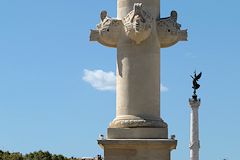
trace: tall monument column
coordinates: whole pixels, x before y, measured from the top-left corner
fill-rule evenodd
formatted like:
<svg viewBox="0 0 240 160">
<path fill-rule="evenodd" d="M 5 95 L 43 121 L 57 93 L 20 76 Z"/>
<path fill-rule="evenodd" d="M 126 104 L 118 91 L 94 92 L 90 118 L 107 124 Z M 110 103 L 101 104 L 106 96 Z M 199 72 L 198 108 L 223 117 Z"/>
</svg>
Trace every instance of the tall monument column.
<svg viewBox="0 0 240 160">
<path fill-rule="evenodd" d="M 199 86 L 198 81 L 200 79 L 202 74 L 201 72 L 197 75 L 195 70 L 195 72 L 193 76 L 191 76 L 193 80 L 193 87 L 192 87 L 194 90 L 192 97 L 192 98 L 189 99 L 189 106 L 190 106 L 192 110 L 191 109 L 190 120 L 190 147 L 189 145 L 190 151 L 190 160 L 199 160 L 199 151 L 200 147 L 199 134 L 199 128 L 198 115 L 198 111 L 200 104 L 200 99 L 197 98 L 196 90 L 200 88 L 200 84 Z"/>
<path fill-rule="evenodd" d="M 107 139 L 97 141 L 104 150 L 104 155 L 106 160 L 151 160 L 170 160 L 170 151 L 175 148 L 177 141 L 174 139 L 168 139 L 168 126 L 162 119 L 160 115 L 160 48 L 170 47 L 178 42 L 187 40 L 187 31 L 180 29 L 181 25 L 177 23 L 177 11 L 172 11 L 169 17 L 164 18 L 160 18 L 160 0 L 117 0 L 117 18 L 111 18 L 105 10 L 100 13 L 100 21 L 95 30 L 91 30 L 90 41 L 97 41 L 105 46 L 117 48 L 116 87 L 116 118 L 110 123 L 107 134 Z"/>
</svg>

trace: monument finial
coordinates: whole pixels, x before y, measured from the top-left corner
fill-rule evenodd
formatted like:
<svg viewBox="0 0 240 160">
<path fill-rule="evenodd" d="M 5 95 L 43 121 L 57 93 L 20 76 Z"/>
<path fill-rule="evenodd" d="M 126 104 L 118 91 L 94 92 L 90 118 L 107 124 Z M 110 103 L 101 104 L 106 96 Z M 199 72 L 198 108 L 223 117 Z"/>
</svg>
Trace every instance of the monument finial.
<svg viewBox="0 0 240 160">
<path fill-rule="evenodd" d="M 189 104 L 192 110 L 191 109 L 190 132 L 190 160 L 199 160 L 199 151 L 200 147 L 199 134 L 198 111 L 200 104 L 200 99 L 197 98 L 196 90 L 200 88 L 200 84 L 198 84 L 198 82 L 202 75 L 202 73 L 201 71 L 198 75 L 196 72 L 196 70 L 192 76 L 191 74 L 192 80 L 192 84 L 193 84 L 192 88 L 194 89 L 193 94 L 191 99 L 189 99 Z"/>
<path fill-rule="evenodd" d="M 197 100 L 197 94 L 196 93 L 197 89 L 201 88 L 200 87 L 200 84 L 198 84 L 198 80 L 201 78 L 202 72 L 200 72 L 197 76 L 196 69 L 193 76 L 191 75 L 192 80 L 193 78 L 192 84 L 193 84 L 192 88 L 194 89 L 192 97 L 194 100 Z"/>
</svg>

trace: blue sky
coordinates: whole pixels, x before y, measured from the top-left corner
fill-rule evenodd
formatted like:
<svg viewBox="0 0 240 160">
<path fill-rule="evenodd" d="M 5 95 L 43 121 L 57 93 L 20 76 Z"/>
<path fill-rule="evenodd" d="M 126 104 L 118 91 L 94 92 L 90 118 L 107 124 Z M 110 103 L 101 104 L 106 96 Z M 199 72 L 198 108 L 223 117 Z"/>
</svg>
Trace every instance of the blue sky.
<svg viewBox="0 0 240 160">
<path fill-rule="evenodd" d="M 116 50 L 102 46 L 97 43 L 89 42 L 89 33 L 99 21 L 99 14 L 101 10 L 107 10 L 110 16 L 116 17 L 116 1 L 82 0 L 43 0 L 39 1 L 25 0 L 1 0 L 0 5 L 0 135 L 0 149 L 27 153 L 38 150 L 48 150 L 53 153 L 61 154 L 78 157 L 85 156 L 94 156 L 102 152 L 96 141 L 100 133 L 105 134 L 109 123 L 115 116 L 115 100 L 114 81 Z M 190 109 L 188 105 L 188 99 L 192 94 L 190 74 L 196 69 L 203 72 L 203 76 L 200 82 L 201 86 L 199 92 L 202 102 L 200 109 L 200 134 L 201 146 L 200 153 L 201 159 L 209 160 L 213 159 L 220 160 L 226 158 L 233 160 L 239 159 L 240 112 L 239 89 L 240 74 L 239 53 L 240 47 L 239 42 L 240 32 L 239 9 L 240 1 L 226 1 L 208 0 L 195 1 L 163 0 L 161 4 L 161 17 L 167 17 L 172 10 L 177 10 L 179 15 L 178 22 L 182 24 L 182 29 L 187 28 L 189 33 L 189 41 L 179 43 L 173 47 L 161 50 L 161 81 L 165 88 L 161 95 L 161 115 L 169 126 L 169 134 L 175 134 L 178 141 L 177 150 L 172 152 L 172 159 L 189 159 L 189 127 Z"/>
</svg>

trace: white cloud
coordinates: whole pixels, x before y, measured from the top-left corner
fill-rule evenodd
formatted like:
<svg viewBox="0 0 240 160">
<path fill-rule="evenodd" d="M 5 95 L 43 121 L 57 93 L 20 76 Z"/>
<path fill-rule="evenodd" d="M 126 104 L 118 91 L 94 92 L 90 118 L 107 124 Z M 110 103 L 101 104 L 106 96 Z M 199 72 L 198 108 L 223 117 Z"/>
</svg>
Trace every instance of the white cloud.
<svg viewBox="0 0 240 160">
<path fill-rule="evenodd" d="M 115 86 L 116 84 L 115 80 L 116 80 L 115 76 L 113 72 L 105 72 L 102 70 L 89 70 L 85 69 L 84 72 L 83 80 L 89 83 L 90 83 L 91 86 L 98 90 L 104 91 L 108 91 L 115 90 Z"/>
<path fill-rule="evenodd" d="M 165 92 L 168 91 L 168 88 L 162 84 L 160 86 L 160 90 L 161 92 Z"/>
<path fill-rule="evenodd" d="M 115 72 L 106 72 L 102 70 L 91 70 L 85 69 L 84 72 L 83 80 L 87 82 L 93 87 L 98 90 L 103 91 L 114 91 L 116 87 L 116 77 L 114 73 Z M 162 84 L 161 84 L 160 88 L 161 92 L 165 92 L 168 91 L 168 88 Z"/>
</svg>

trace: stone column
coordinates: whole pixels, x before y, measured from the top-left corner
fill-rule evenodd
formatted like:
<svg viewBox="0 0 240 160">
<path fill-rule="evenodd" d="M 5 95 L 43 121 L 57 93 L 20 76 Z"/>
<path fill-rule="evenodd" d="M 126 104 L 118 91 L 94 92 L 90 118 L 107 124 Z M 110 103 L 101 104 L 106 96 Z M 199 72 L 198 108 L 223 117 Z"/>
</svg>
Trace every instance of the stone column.
<svg viewBox="0 0 240 160">
<path fill-rule="evenodd" d="M 91 30 L 90 41 L 97 41 L 105 46 L 117 48 L 117 59 L 116 82 L 116 117 L 110 124 L 109 128 L 161 128 L 162 135 L 158 138 L 166 138 L 167 134 L 167 124 L 161 119 L 160 112 L 160 48 L 169 47 L 175 44 L 179 41 L 183 41 L 187 39 L 187 31 L 180 29 L 181 25 L 177 23 L 177 11 L 172 11 L 169 17 L 160 19 L 160 0 L 118 0 L 117 19 L 109 17 L 106 11 L 102 11 L 100 15 L 101 21 L 97 26 L 97 30 Z"/>
<path fill-rule="evenodd" d="M 137 6 L 136 4 L 143 4 L 144 8 L 142 8 L 147 15 L 143 15 L 143 18 L 149 18 L 147 21 L 151 27 L 151 32 L 149 36 L 140 43 L 132 41 L 127 34 L 123 34 L 118 42 L 117 53 L 117 63 L 116 80 L 117 84 L 116 95 L 117 95 L 116 102 L 116 118 L 110 125 L 111 128 L 146 127 L 166 127 L 166 124 L 160 119 L 160 46 L 158 36 L 156 29 L 156 22 L 159 18 L 160 14 L 160 0 L 118 0 L 118 13 L 117 17 L 120 19 L 125 19 L 124 23 L 126 24 L 131 23 L 125 17 L 130 17 L 141 12 L 141 10 L 137 11 L 138 8 L 134 8 L 135 12 L 133 15 L 129 14 L 133 9 L 133 6 L 142 7 L 141 5 Z M 139 39 L 142 38 L 139 34 Z"/>
<path fill-rule="evenodd" d="M 167 124 L 161 119 L 160 112 L 160 48 L 169 47 L 175 44 L 179 41 L 187 40 L 187 31 L 180 29 L 181 25 L 177 23 L 177 11 L 172 11 L 169 17 L 164 18 L 160 18 L 160 0 L 117 0 L 117 18 L 112 18 L 108 16 L 107 11 L 102 11 L 100 15 L 100 21 L 95 30 L 91 30 L 90 41 L 97 41 L 102 44 L 109 47 L 117 48 L 116 90 L 116 118 L 110 123 L 106 139 L 98 140 L 98 144 L 104 149 L 104 159 L 109 160 L 170 160 L 170 154 L 171 150 L 176 148 L 177 142 L 174 138 L 168 139 L 168 131 Z"/>
<path fill-rule="evenodd" d="M 199 135 L 199 128 L 198 115 L 198 111 L 200 104 L 200 99 L 193 99 L 193 98 L 189 100 L 189 104 L 192 110 L 191 109 L 190 124 L 190 160 L 199 160 L 199 150 L 200 146 Z"/>
</svg>

